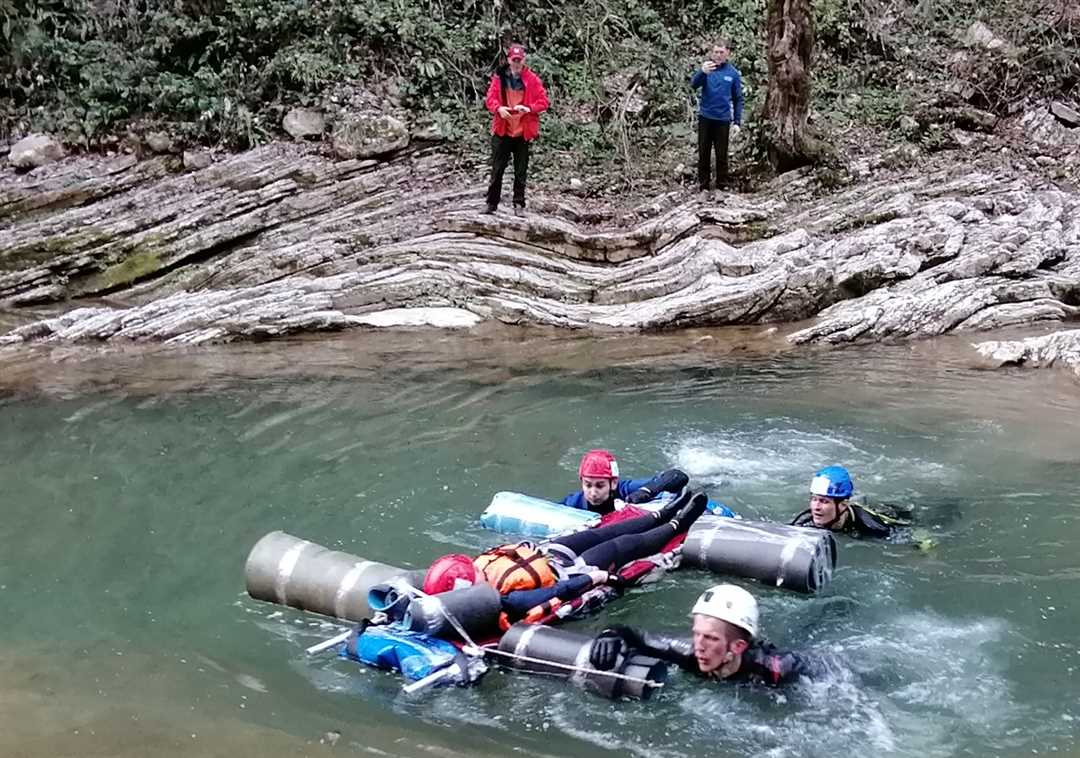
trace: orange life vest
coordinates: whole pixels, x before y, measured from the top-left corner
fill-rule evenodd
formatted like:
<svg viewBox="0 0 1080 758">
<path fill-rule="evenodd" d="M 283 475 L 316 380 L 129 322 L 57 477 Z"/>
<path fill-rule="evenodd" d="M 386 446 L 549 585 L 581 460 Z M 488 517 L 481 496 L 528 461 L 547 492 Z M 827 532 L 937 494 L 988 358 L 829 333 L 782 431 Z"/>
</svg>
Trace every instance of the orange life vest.
<svg viewBox="0 0 1080 758">
<path fill-rule="evenodd" d="M 483 553 L 474 560 L 474 564 L 488 583 L 502 595 L 518 590 L 532 590 L 550 586 L 556 583 L 557 579 L 545 555 L 534 547 L 525 543 L 515 545 L 511 544 L 499 546 Z"/>
</svg>

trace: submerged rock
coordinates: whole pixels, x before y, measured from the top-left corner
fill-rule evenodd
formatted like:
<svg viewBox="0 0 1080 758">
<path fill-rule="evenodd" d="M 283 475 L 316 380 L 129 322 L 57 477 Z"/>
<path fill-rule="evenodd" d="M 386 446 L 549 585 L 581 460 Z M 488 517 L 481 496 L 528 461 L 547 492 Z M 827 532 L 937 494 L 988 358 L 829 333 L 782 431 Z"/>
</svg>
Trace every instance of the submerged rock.
<svg viewBox="0 0 1080 758">
<path fill-rule="evenodd" d="M 1080 330 L 1070 330 L 1043 336 L 1014 341 L 989 341 L 973 344 L 978 352 L 998 365 L 1026 365 L 1034 367 L 1048 367 L 1053 366 L 1069 368 L 1080 377 Z"/>
</svg>

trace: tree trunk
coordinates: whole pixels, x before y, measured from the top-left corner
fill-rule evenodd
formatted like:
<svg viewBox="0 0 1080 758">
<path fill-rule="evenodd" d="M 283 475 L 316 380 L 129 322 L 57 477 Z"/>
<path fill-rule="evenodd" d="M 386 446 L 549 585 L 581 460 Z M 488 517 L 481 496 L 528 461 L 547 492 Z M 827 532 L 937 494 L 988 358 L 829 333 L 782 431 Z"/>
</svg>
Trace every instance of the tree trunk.
<svg viewBox="0 0 1080 758">
<path fill-rule="evenodd" d="M 768 150 L 770 160 L 776 171 L 781 172 L 816 162 L 822 151 L 819 142 L 810 136 L 808 123 L 811 89 L 811 61 L 814 45 L 814 19 L 810 0 L 768 0 L 767 30 L 768 81 L 765 105 L 765 118 L 769 125 Z"/>
</svg>

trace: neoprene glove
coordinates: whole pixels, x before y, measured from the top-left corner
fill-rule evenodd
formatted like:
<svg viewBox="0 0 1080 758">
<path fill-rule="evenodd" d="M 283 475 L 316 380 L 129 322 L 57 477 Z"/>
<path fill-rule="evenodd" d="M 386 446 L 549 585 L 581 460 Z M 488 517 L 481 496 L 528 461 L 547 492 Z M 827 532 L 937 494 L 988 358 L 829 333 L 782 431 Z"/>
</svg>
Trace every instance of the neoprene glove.
<svg viewBox="0 0 1080 758">
<path fill-rule="evenodd" d="M 614 667 L 625 644 L 622 638 L 615 630 L 608 629 L 603 631 L 593 640 L 590 652 L 589 659 L 592 666 L 599 670 L 609 670 Z"/>
<path fill-rule="evenodd" d="M 643 487 L 631 493 L 625 498 L 625 502 L 629 504 L 639 504 L 647 502 L 653 499 L 654 495 L 651 491 Z"/>
</svg>

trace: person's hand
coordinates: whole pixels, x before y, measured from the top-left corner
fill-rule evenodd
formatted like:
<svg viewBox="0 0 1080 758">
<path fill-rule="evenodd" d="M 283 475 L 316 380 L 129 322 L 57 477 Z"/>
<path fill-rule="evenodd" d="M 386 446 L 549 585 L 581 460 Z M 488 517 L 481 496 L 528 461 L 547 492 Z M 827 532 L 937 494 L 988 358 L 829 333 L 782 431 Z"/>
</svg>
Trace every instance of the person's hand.
<svg viewBox="0 0 1080 758">
<path fill-rule="evenodd" d="M 510 118 L 511 114 L 510 109 L 506 106 L 500 106 L 497 111 L 499 116 L 505 119 Z"/>
<path fill-rule="evenodd" d="M 617 498 L 613 502 L 613 507 L 615 511 L 622 510 L 627 505 L 627 501 Z"/>
<path fill-rule="evenodd" d="M 611 670 L 616 664 L 625 644 L 620 635 L 612 630 L 604 630 L 594 639 L 590 650 L 589 659 L 593 667 L 599 670 Z"/>
<path fill-rule="evenodd" d="M 729 133 L 731 138 L 737 137 L 741 129 L 740 125 L 736 123 L 733 123 L 730 128 L 730 132 Z"/>
<path fill-rule="evenodd" d="M 708 74 L 712 72 L 716 69 L 716 64 L 711 60 L 705 60 L 701 65 L 701 69 L 704 73 Z"/>
<path fill-rule="evenodd" d="M 588 572 L 594 586 L 597 586 L 608 583 L 609 576 L 608 572 L 600 570 L 592 570 Z"/>
<path fill-rule="evenodd" d="M 528 106 L 522 104 L 518 104 L 520 105 L 515 106 L 515 111 L 523 114 L 532 112 Z"/>
<path fill-rule="evenodd" d="M 625 502 L 628 504 L 633 504 L 635 505 L 647 502 L 653 499 L 653 493 L 648 489 L 643 487 L 634 491 L 628 495 Z"/>
</svg>

